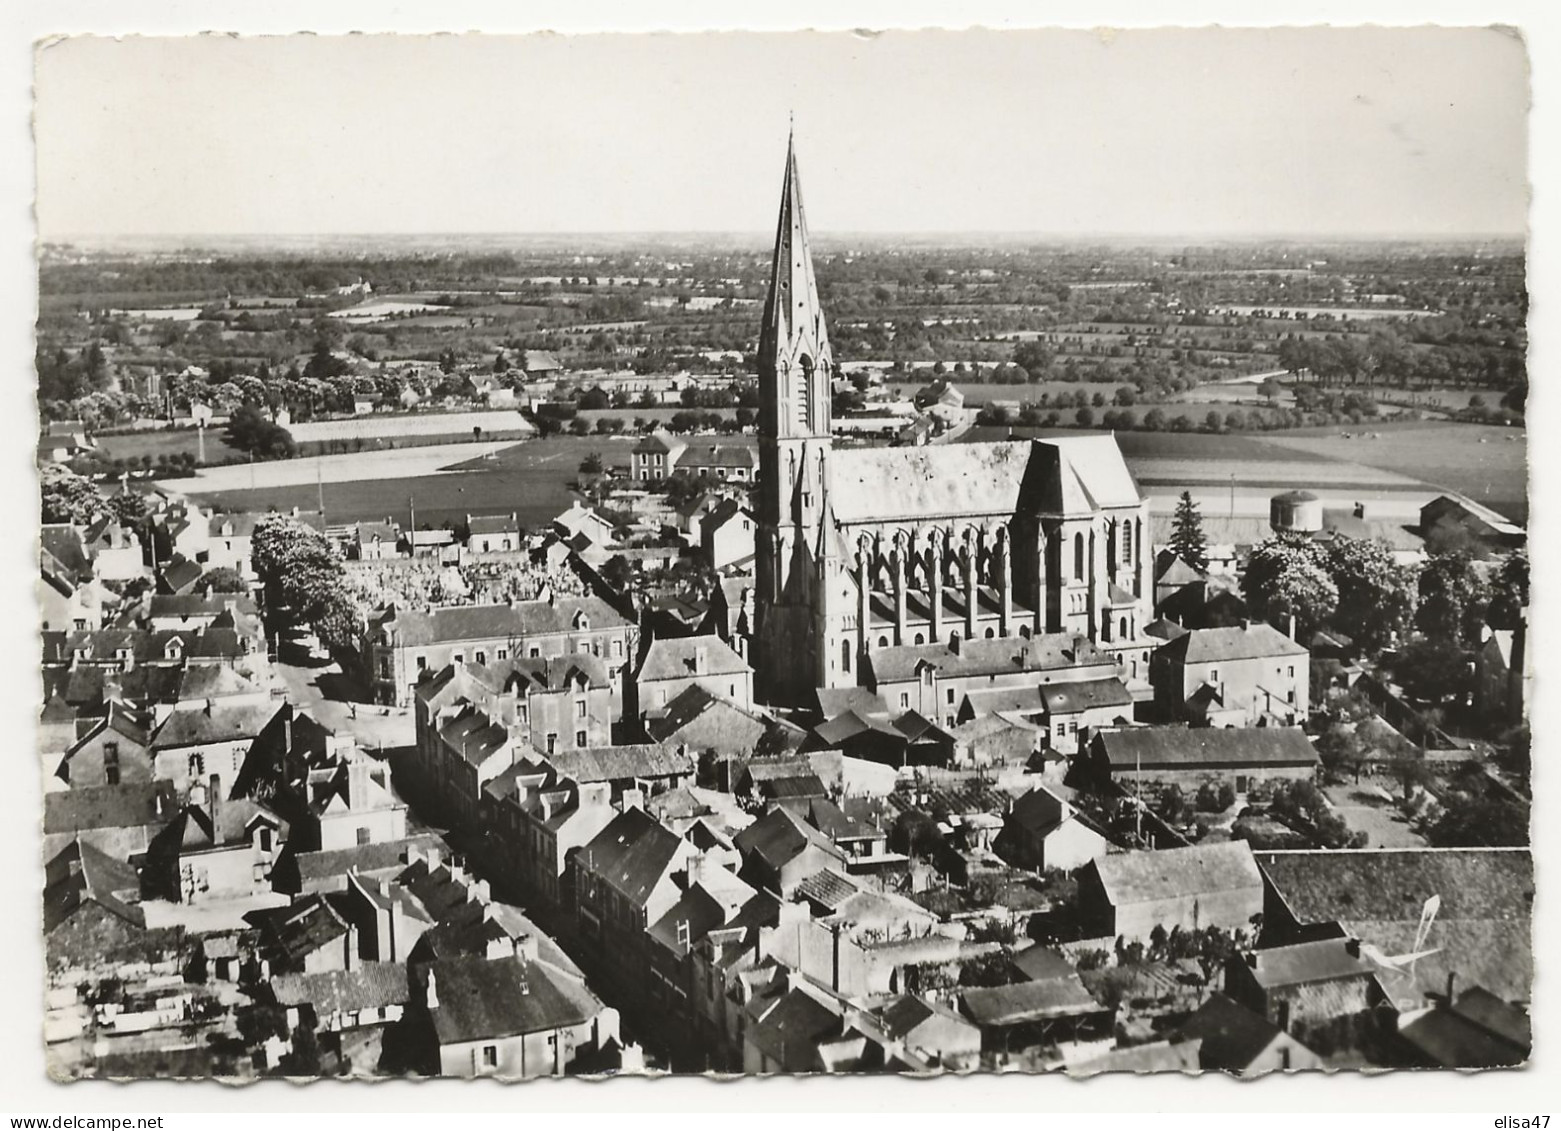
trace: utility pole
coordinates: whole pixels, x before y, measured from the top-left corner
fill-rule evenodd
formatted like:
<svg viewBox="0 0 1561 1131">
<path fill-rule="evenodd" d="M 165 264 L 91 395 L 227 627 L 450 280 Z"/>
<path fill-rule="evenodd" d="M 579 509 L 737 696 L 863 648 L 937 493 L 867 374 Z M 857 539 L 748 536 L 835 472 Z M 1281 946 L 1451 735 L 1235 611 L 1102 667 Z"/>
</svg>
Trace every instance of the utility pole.
<svg viewBox="0 0 1561 1131">
<path fill-rule="evenodd" d="M 323 474 L 320 460 L 316 457 L 317 487 L 317 494 L 318 506 L 321 516 L 322 526 L 325 525 L 325 506 L 323 496 Z"/>
<path fill-rule="evenodd" d="M 1229 517 L 1234 519 L 1234 501 L 1236 481 L 1235 473 L 1231 473 L 1230 480 L 1230 492 Z"/>
</svg>

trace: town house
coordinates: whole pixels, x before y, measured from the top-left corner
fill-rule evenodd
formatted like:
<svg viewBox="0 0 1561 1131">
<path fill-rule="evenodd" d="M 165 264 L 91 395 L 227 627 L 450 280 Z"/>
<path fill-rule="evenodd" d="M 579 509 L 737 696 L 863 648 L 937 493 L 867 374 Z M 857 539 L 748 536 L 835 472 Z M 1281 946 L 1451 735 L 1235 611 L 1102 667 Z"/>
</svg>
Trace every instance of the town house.
<svg viewBox="0 0 1561 1131">
<path fill-rule="evenodd" d="M 588 656 L 604 662 L 612 685 L 614 712 L 621 710 L 621 673 L 634 654 L 638 636 L 636 626 L 600 598 L 591 597 L 560 597 L 501 605 L 441 607 L 423 613 L 391 607 L 371 618 L 363 640 L 363 658 L 377 702 L 407 706 L 418 683 L 450 665 L 471 661 L 481 665 L 513 659 Z"/>
<path fill-rule="evenodd" d="M 1266 724 L 1294 725 L 1307 719 L 1310 688 L 1309 654 L 1304 647 L 1266 623 L 1249 621 L 1234 627 L 1194 629 L 1158 647 L 1150 664 L 1157 705 L 1170 716 L 1200 725 L 1245 727 Z"/>
</svg>

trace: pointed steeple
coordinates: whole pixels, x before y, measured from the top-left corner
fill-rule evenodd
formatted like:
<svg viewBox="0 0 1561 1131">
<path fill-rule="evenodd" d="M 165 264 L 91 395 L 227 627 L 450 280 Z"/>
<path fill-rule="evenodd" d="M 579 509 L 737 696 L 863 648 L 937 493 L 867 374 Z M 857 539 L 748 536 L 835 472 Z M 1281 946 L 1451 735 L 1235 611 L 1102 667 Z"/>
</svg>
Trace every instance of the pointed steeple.
<svg viewBox="0 0 1561 1131">
<path fill-rule="evenodd" d="M 801 434 L 827 432 L 827 417 L 820 418 L 810 406 L 798 405 L 794 401 L 821 399 L 827 411 L 829 375 L 833 372 L 832 358 L 813 268 L 793 135 L 789 141 L 771 276 L 761 327 L 758 361 L 762 379 L 781 377 L 780 386 L 795 409 L 806 407 Z M 790 373 L 809 368 L 823 377 L 811 390 L 786 378 Z"/>
</svg>

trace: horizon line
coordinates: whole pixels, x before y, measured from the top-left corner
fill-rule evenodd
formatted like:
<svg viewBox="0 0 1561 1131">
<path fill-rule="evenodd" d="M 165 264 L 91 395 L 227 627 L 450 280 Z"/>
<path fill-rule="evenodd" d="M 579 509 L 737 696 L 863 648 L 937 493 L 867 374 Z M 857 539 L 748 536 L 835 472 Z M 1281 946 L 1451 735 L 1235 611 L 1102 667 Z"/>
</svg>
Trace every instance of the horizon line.
<svg viewBox="0 0 1561 1131">
<path fill-rule="evenodd" d="M 1117 231 L 1070 232 L 1042 229 L 928 229 L 827 229 L 811 233 L 814 240 L 921 238 L 1020 238 L 1072 242 L 1096 240 L 1137 240 L 1147 242 L 1357 241 L 1366 242 L 1399 240 L 1452 241 L 1494 240 L 1527 242 L 1529 232 L 1491 230 L 1459 232 L 1412 231 L 1355 233 L 1332 231 L 1177 232 Z M 554 239 L 587 237 L 726 238 L 772 240 L 774 235 L 762 229 L 595 229 L 523 230 L 296 231 L 276 232 L 221 231 L 191 232 L 81 232 L 35 237 L 39 246 L 99 240 L 156 240 L 165 241 L 221 239 L 273 240 L 300 239 L 458 239 L 497 238 Z"/>
</svg>

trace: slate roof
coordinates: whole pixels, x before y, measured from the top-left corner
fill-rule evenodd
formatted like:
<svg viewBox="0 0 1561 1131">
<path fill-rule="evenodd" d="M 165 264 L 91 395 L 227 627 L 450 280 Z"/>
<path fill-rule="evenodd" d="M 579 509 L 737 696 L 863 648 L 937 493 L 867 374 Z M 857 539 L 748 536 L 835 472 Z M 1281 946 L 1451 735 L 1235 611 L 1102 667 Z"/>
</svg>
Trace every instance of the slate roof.
<svg viewBox="0 0 1561 1131">
<path fill-rule="evenodd" d="M 481 535 L 517 533 L 520 529 L 516 514 L 504 515 L 478 515 L 468 516 L 468 535 Z"/>
<path fill-rule="evenodd" d="M 645 729 L 654 741 L 664 743 L 674 741 L 682 730 L 708 714 L 711 722 L 724 730 L 735 730 L 734 739 L 748 736 L 756 730 L 761 733 L 773 726 L 784 726 L 791 730 L 790 724 L 782 724 L 719 695 L 696 683 L 689 685 L 657 712 L 648 716 L 645 721 Z"/>
<path fill-rule="evenodd" d="M 89 576 L 92 571 L 80 530 L 72 524 L 61 523 L 57 524 L 43 524 L 40 528 L 40 542 L 41 552 L 51 558 L 62 569 L 75 579 Z"/>
<path fill-rule="evenodd" d="M 1206 580 L 1205 574 L 1199 571 L 1184 559 L 1176 555 L 1167 552 L 1162 556 L 1167 559 L 1159 568 L 1155 578 L 1156 586 L 1181 586 Z"/>
<path fill-rule="evenodd" d="M 333 1013 L 348 1013 L 405 1004 L 410 1000 L 407 969 L 403 963 L 368 962 L 353 970 L 306 974 L 282 974 L 270 979 L 270 987 L 277 1003 L 282 1006 L 310 1005 L 318 1018 Z"/>
<path fill-rule="evenodd" d="M 349 934 L 348 922 L 327 896 L 310 895 L 296 902 L 284 912 L 267 919 L 272 943 L 288 964 L 301 966 L 305 957 Z"/>
<path fill-rule="evenodd" d="M 1319 765 L 1319 758 L 1309 738 L 1300 727 L 1216 728 L 1160 725 L 1099 732 L 1092 741 L 1092 748 L 1103 753 L 1109 766 L 1114 772 L 1133 772 L 1139 767 L 1148 770 L 1217 767 L 1291 767 Z"/>
<path fill-rule="evenodd" d="M 654 640 L 646 651 L 638 669 L 637 678 L 642 682 L 670 679 L 709 676 L 721 677 L 751 673 L 752 668 L 719 636 L 696 636 Z M 704 656 L 704 666 L 699 668 L 697 661 L 701 652 Z"/>
<path fill-rule="evenodd" d="M 1320 1063 L 1309 1050 L 1262 1017 L 1245 1008 L 1221 993 L 1215 993 L 1189 1018 L 1180 1031 L 1181 1038 L 1201 1041 L 1200 1058 L 1203 1067 L 1243 1074 L 1277 1039 L 1292 1049 L 1292 1067 L 1296 1069 L 1315 1067 Z"/>
<path fill-rule="evenodd" d="M 80 786 L 45 794 L 44 832 L 49 835 L 96 829 L 146 827 L 162 824 L 177 806 L 176 791 L 171 781 L 153 781 L 100 786 Z"/>
<path fill-rule="evenodd" d="M 647 929 L 648 935 L 680 959 L 687 954 L 692 944 L 704 938 L 712 930 L 720 927 L 740 908 L 757 894 L 756 890 L 723 869 L 714 869 L 708 883 L 703 877 L 685 892 L 667 913 Z M 687 935 L 680 939 L 679 925 L 686 925 Z"/>
<path fill-rule="evenodd" d="M 1106 1009 L 1090 995 L 1075 975 L 1072 979 L 1061 978 L 1015 983 L 1001 986 L 964 990 L 960 996 L 961 1008 L 971 1020 L 984 1027 L 1003 1027 L 1056 1018 L 1102 1012 Z"/>
<path fill-rule="evenodd" d="M 957 654 L 946 642 L 937 644 L 892 646 L 874 650 L 869 659 L 874 677 L 880 682 L 897 682 L 916 678 L 920 663 L 933 664 L 942 676 L 952 678 L 1004 673 L 1056 670 L 1074 667 L 1076 663 L 1091 664 L 1110 664 L 1112 659 L 1087 640 L 1067 633 L 1040 634 L 1028 640 L 998 639 L 961 641 Z"/>
<path fill-rule="evenodd" d="M 438 732 L 442 742 L 452 749 L 458 750 L 463 760 L 474 766 L 479 766 L 510 741 L 507 728 L 493 721 L 483 712 L 475 707 L 468 707 L 440 727 Z"/>
<path fill-rule="evenodd" d="M 1016 511 L 1031 452 L 1030 442 L 1009 442 L 892 448 L 837 449 L 831 457 L 831 503 L 838 521 L 845 524 L 984 515 L 1012 516 Z"/>
<path fill-rule="evenodd" d="M 597 876 L 636 906 L 643 906 L 676 859 L 683 841 L 639 808 L 629 808 L 616 817 L 577 855 L 577 866 Z"/>
<path fill-rule="evenodd" d="M 473 956 L 440 959 L 426 968 L 434 981 L 438 1005 L 429 1011 L 439 1044 L 446 1045 L 550 1031 L 586 1023 L 602 1010 L 601 1002 L 579 981 L 545 963 L 530 961 L 518 956 L 495 959 Z"/>
<path fill-rule="evenodd" d="M 744 856 L 755 855 L 772 869 L 777 870 L 800 854 L 811 844 L 838 858 L 843 854 L 821 833 L 783 808 L 776 807 L 738 834 L 733 841 Z"/>
<path fill-rule="evenodd" d="M 1078 978 L 1077 968 L 1058 952 L 1046 946 L 1031 946 L 1021 951 L 1017 951 L 1011 956 L 1010 965 L 1028 981 L 1043 981 Z"/>
<path fill-rule="evenodd" d="M 627 627 L 630 623 L 602 599 L 594 597 L 560 597 L 555 599 L 492 605 L 443 607 L 425 612 L 392 609 L 393 616 L 382 622 L 387 628 L 393 628 L 400 642 L 409 646 L 499 638 L 512 635 L 520 638 L 576 631 L 574 621 L 577 613 L 584 613 L 591 630 Z"/>
<path fill-rule="evenodd" d="M 211 707 L 185 708 L 171 712 L 153 736 L 151 746 L 155 750 L 205 745 L 259 737 L 280 709 L 271 703 L 256 705 L 224 705 L 219 703 Z"/>
<path fill-rule="evenodd" d="M 641 778 L 648 779 L 691 775 L 695 769 L 691 756 L 655 743 L 592 747 L 557 751 L 546 758 L 559 773 L 583 784 Z"/>
<path fill-rule="evenodd" d="M 1323 981 L 1371 976 L 1378 968 L 1369 960 L 1349 951 L 1350 940 L 1338 938 L 1316 940 L 1285 946 L 1267 948 L 1252 952 L 1247 962 L 1249 973 L 1258 985 L 1267 989 L 1294 986 Z"/>
<path fill-rule="evenodd" d="M 1399 1035 L 1434 1063 L 1444 1067 L 1469 1069 L 1514 1066 L 1526 1062 L 1532 1046 L 1531 1023 L 1527 1013 L 1502 1001 L 1482 988 L 1476 986 L 1458 996 L 1454 1004 L 1445 1003 L 1401 1018 Z"/>
<path fill-rule="evenodd" d="M 1465 984 L 1480 985 L 1508 1001 L 1529 1001 L 1532 990 L 1534 967 L 1531 917 L 1535 886 L 1532 855 L 1528 849 L 1366 849 L 1362 850 L 1263 852 L 1256 856 L 1275 892 L 1299 924 L 1338 923 L 1339 929 L 1393 956 L 1412 952 L 1425 900 L 1436 895 L 1441 904 L 1423 946 L 1436 951 L 1417 960 L 1413 978 L 1386 975 L 1381 984 L 1405 1009 L 1419 1003 L 1425 994 L 1444 992 L 1449 972 Z"/>
<path fill-rule="evenodd" d="M 780 1071 L 791 1073 L 812 1071 L 816 1068 L 817 1048 L 820 1041 L 837 1032 L 841 1023 L 842 1012 L 828 1007 L 801 989 L 793 989 L 783 995 L 758 1018 L 746 1026 L 746 1040 L 763 1051 L 768 1058 L 780 1065 Z"/>
<path fill-rule="evenodd" d="M 1184 896 L 1262 888 L 1263 880 L 1249 845 L 1242 840 L 1152 851 L 1136 851 L 1110 855 L 1094 860 L 1088 867 L 1095 869 L 1110 901 L 1116 906 L 1170 899 Z"/>
<path fill-rule="evenodd" d="M 95 903 L 135 926 L 145 927 L 144 911 L 132 901 L 139 890 L 139 880 L 135 868 L 77 839 L 62 849 L 46 866 L 46 887 L 44 893 L 44 934 L 51 933 L 87 902 Z"/>
<path fill-rule="evenodd" d="M 1230 662 L 1286 656 L 1304 656 L 1308 654 L 1304 647 L 1267 623 L 1253 621 L 1246 626 L 1194 629 L 1160 647 L 1159 654 L 1174 661 L 1190 664 Z"/>
<path fill-rule="evenodd" d="M 1093 709 L 1131 706 L 1132 697 L 1119 677 L 1040 685 L 1040 690 L 1048 712 L 1054 714 L 1071 714 Z"/>
<path fill-rule="evenodd" d="M 214 822 L 210 805 L 187 804 L 170 823 L 170 828 L 177 829 L 177 841 L 184 850 L 194 851 L 222 848 L 250 841 L 250 829 L 257 820 L 277 828 L 285 839 L 288 826 L 268 808 L 248 798 L 226 798 L 216 807 L 217 815 Z"/>
<path fill-rule="evenodd" d="M 184 618 L 214 616 L 228 612 L 230 604 L 241 615 L 251 618 L 258 616 L 258 610 L 253 600 L 246 595 L 236 594 L 214 593 L 209 595 L 186 594 L 182 595 L 154 594 L 150 596 L 148 610 L 151 617 L 157 618 L 176 617 Z"/>
<path fill-rule="evenodd" d="M 757 449 L 752 445 L 739 443 L 717 444 L 689 444 L 677 459 L 677 469 L 705 467 L 718 468 L 742 468 L 755 469 L 758 465 Z"/>
<path fill-rule="evenodd" d="M 1201 1041 L 1193 1039 L 1171 1042 L 1160 1042 L 1114 1049 L 1099 1057 L 1071 1063 L 1066 1067 L 1070 1075 L 1089 1076 L 1105 1072 L 1153 1073 L 1160 1072 L 1178 1072 L 1194 1074 L 1200 1071 L 1200 1057 Z"/>
<path fill-rule="evenodd" d="M 426 850 L 431 847 L 444 848 L 443 842 L 434 834 L 420 834 L 402 840 L 377 843 L 328 851 L 299 853 L 296 858 L 300 881 L 306 885 L 329 877 L 344 876 L 351 870 L 367 876 L 376 872 L 401 871 L 410 849 Z"/>
</svg>

